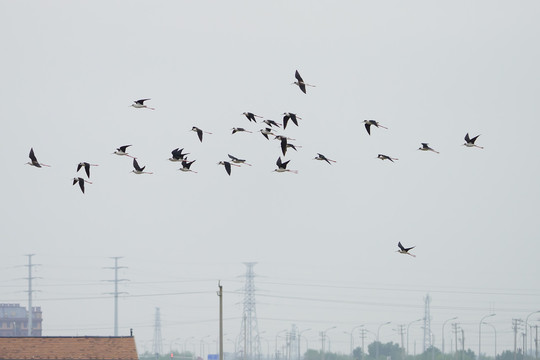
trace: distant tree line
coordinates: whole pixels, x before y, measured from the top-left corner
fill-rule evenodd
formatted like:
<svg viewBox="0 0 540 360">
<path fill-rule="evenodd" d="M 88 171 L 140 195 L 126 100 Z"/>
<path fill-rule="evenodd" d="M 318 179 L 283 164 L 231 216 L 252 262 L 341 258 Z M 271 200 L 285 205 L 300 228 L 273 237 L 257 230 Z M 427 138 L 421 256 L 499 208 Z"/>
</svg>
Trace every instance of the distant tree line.
<svg viewBox="0 0 540 360">
<path fill-rule="evenodd" d="M 352 355 L 330 352 L 321 353 L 321 350 L 308 349 L 303 355 L 303 360 L 476 360 L 476 354 L 470 349 L 463 351 L 458 351 L 451 354 L 442 354 L 440 350 L 434 346 L 427 349 L 422 353 L 417 355 L 406 355 L 405 350 L 396 343 L 391 342 L 384 344 L 376 341 L 368 345 L 366 354 L 360 346 L 354 349 Z M 208 360 L 199 358 L 193 352 L 175 352 L 164 354 L 157 355 L 147 352 L 139 355 L 139 360 Z M 506 350 L 494 358 L 489 356 L 482 355 L 482 360 L 536 360 L 534 356 L 524 356 L 520 349 L 515 355 L 513 351 Z M 235 357 L 234 354 L 226 353 L 223 360 L 244 360 L 241 356 Z M 261 356 L 261 358 L 256 360 L 298 360 L 296 359 L 291 359 Z M 377 350 L 378 345 L 378 359 L 376 356 Z"/>
</svg>

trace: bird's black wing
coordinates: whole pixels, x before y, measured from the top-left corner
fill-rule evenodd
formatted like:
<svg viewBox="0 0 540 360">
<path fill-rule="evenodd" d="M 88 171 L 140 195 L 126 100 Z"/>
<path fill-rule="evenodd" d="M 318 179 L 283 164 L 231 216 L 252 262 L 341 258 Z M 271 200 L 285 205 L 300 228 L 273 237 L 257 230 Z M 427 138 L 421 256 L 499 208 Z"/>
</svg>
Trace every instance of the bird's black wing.
<svg viewBox="0 0 540 360">
<path fill-rule="evenodd" d="M 281 140 L 281 149 L 284 156 L 286 155 L 287 147 L 287 140 L 284 136 Z"/>
<path fill-rule="evenodd" d="M 77 166 L 77 173 L 79 171 L 82 166 L 84 166 L 84 163 L 79 163 Z"/>
<path fill-rule="evenodd" d="M 369 123 L 365 123 L 365 127 L 369 135 L 370 135 L 370 128 L 371 124 Z"/>
<path fill-rule="evenodd" d="M 282 162 L 280 157 L 279 156 L 277 161 L 276 162 L 276 166 L 277 164 L 278 168 L 281 168 L 282 166 Z"/>
<path fill-rule="evenodd" d="M 287 123 L 290 118 L 290 116 L 288 115 L 284 115 L 283 120 L 283 129 L 286 129 Z"/>
<path fill-rule="evenodd" d="M 90 164 L 86 162 L 84 164 L 84 168 L 88 178 L 90 178 Z"/>
<path fill-rule="evenodd" d="M 227 172 L 230 177 L 231 171 L 231 164 L 229 162 L 225 161 L 224 160 L 224 165 Z"/>
<path fill-rule="evenodd" d="M 83 194 L 84 194 L 85 191 L 84 180 L 85 179 L 79 178 L 78 179 L 79 186 Z"/>
<path fill-rule="evenodd" d="M 471 143 L 474 144 L 476 140 L 480 135 L 478 135 L 476 136 L 471 139 L 470 140 Z"/>
<path fill-rule="evenodd" d="M 291 119 L 296 126 L 298 126 L 298 124 L 296 114 L 292 114 L 292 112 L 290 115 Z"/>
<path fill-rule="evenodd" d="M 289 159 L 288 161 L 287 161 L 283 163 L 282 164 L 282 168 L 285 169 L 286 169 L 287 166 L 290 161 Z"/>
<path fill-rule="evenodd" d="M 203 135 L 203 131 L 201 129 L 197 129 L 196 131 L 199 138 L 202 143 Z"/>
<path fill-rule="evenodd" d="M 133 165 L 137 172 L 138 171 L 143 171 L 144 169 L 145 168 L 141 168 L 138 163 L 136 159 L 134 157 L 133 161 Z"/>
<path fill-rule="evenodd" d="M 125 145 L 120 147 L 116 150 L 123 152 L 126 152 L 127 148 L 131 146 L 132 145 Z"/>
<path fill-rule="evenodd" d="M 471 140 L 468 133 L 466 134 L 464 140 L 465 138 L 466 143 L 470 143 L 471 141 Z"/>
<path fill-rule="evenodd" d="M 398 247 L 403 251 L 405 251 L 405 249 L 401 243 L 402 242 L 398 242 Z"/>
<path fill-rule="evenodd" d="M 298 71 L 299 70 L 296 70 L 295 75 L 295 77 L 298 81 L 299 82 L 303 83 L 303 80 Z"/>
<path fill-rule="evenodd" d="M 238 161 L 239 159 L 229 154 L 228 153 L 228 157 L 233 161 Z"/>
<path fill-rule="evenodd" d="M 33 148 L 31 148 L 29 155 L 29 157 L 33 163 L 38 161 L 37 160 L 37 159 L 34 153 Z"/>
<path fill-rule="evenodd" d="M 135 103 L 142 105 L 144 105 L 144 102 L 151 99 L 147 98 L 145 99 L 140 99 L 135 101 Z"/>
</svg>

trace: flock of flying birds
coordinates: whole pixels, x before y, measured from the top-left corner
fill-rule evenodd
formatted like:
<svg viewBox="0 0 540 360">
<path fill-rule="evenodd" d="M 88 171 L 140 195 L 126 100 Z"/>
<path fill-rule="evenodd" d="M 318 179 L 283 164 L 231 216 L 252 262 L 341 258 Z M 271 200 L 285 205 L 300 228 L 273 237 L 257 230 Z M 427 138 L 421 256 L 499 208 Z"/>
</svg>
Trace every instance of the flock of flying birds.
<svg viewBox="0 0 540 360">
<path fill-rule="evenodd" d="M 283 135 L 278 135 L 273 132 L 277 129 L 285 129 L 290 121 L 298 127 L 300 118 L 296 113 L 284 112 L 281 124 L 273 120 L 264 118 L 251 112 L 241 113 L 251 122 L 257 123 L 257 118 L 261 118 L 266 127 L 258 131 L 269 141 L 272 135 L 275 140 L 279 140 L 282 154 L 285 158 L 287 150 L 291 148 L 297 152 L 297 147 L 289 141 L 294 140 Z M 171 153 L 170 162 L 180 162 L 182 166 L 179 170 L 186 172 L 197 172 L 190 168 L 196 160 L 188 160 L 189 153 L 183 153 L 184 149 L 176 148 Z M 133 174 L 154 174 L 145 170 L 146 166 L 140 166 L 136 159 L 126 151 L 132 145 L 124 145 L 117 148 L 114 154 L 132 158 Z M 231 176 L 232 166 L 251 165 L 244 160 L 228 154 L 229 160 L 218 161 L 218 165 L 223 165 L 227 174 Z M 284 172 L 299 173 L 297 171 L 286 168 L 291 160 L 283 161 L 279 155 L 274 172 Z M 306 94 L 306 86 L 316 87 L 305 82 L 296 69 L 295 76 L 296 80 L 292 84 L 297 85 L 302 92 Z M 39 168 L 51 166 L 38 161 L 32 147 L 29 154 L 30 161 L 26 164 Z M 388 129 L 377 121 L 372 119 L 363 121 L 366 131 L 370 136 L 372 127 Z M 90 178 L 90 168 L 99 165 L 81 161 L 76 168 L 77 174 L 82 167 L 88 178 Z M 156 110 L 148 106 L 144 103 L 152 99 L 146 98 L 134 101 L 130 106 L 139 109 L 145 109 Z M 464 136 L 465 141 L 464 146 L 471 147 L 484 148 L 475 144 L 479 135 L 471 138 L 468 133 Z M 73 178 L 73 185 L 78 184 L 83 194 L 85 191 L 85 183 L 93 184 L 88 180 L 78 176 Z M 202 143 L 204 134 L 213 134 L 194 126 L 190 129 L 197 134 L 198 138 Z M 337 162 L 318 152 L 315 160 L 323 161 L 329 164 Z M 415 246 L 406 248 L 398 241 L 399 253 L 416 256 L 408 252 Z M 399 159 L 383 154 L 378 154 L 377 159 L 393 162 Z M 420 151 L 430 151 L 439 154 L 439 152 L 430 147 L 428 143 L 421 143 Z M 233 127 L 231 133 L 246 132 L 252 132 L 240 127 Z"/>
</svg>

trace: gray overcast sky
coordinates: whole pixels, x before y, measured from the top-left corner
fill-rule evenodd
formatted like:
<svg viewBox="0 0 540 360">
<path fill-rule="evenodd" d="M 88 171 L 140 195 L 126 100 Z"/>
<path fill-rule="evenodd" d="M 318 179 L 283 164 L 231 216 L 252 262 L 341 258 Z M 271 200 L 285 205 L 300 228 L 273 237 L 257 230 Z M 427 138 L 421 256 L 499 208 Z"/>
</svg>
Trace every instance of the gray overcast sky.
<svg viewBox="0 0 540 360">
<path fill-rule="evenodd" d="M 133 327 L 140 352 L 151 349 L 155 308 L 161 307 L 164 346 L 195 343 L 206 335 L 217 338 L 217 280 L 224 284 L 227 337 L 234 339 L 241 326 L 244 261 L 256 261 L 257 309 L 264 350 L 274 344 L 276 333 L 295 324 L 306 333 L 311 348 L 318 348 L 318 332 L 332 326 L 332 351 L 349 351 L 348 331 L 363 323 L 371 332 L 388 320 L 392 325 L 381 328 L 381 341 L 400 342 L 396 327 L 423 317 L 423 298 L 430 293 L 435 346 L 441 348 L 442 322 L 455 316 L 465 331 L 466 347 L 478 351 L 478 321 L 494 311 L 498 350 L 513 349 L 512 319 L 540 310 L 538 280 L 540 173 L 538 164 L 540 28 L 540 4 L 535 1 L 318 1 L 161 1 L 50 1 L 44 2 L 0 1 L 0 32 L 3 36 L 0 63 L 2 198 L 0 301 L 26 303 L 25 254 L 36 253 L 35 303 L 44 310 L 44 335 L 113 335 L 113 302 L 110 296 L 112 256 L 121 256 L 121 277 L 130 280 L 120 287 L 129 294 L 120 300 L 120 332 L 126 336 Z M 246 110 L 279 121 L 283 112 L 295 112 L 303 119 L 281 131 L 303 147 L 287 153 L 288 166 L 300 173 L 271 173 L 280 153 L 278 141 L 268 141 L 257 132 L 263 125 L 250 123 L 240 114 Z M 70 183 L 80 160 L 95 163 L 85 195 Z M 175 147 L 186 148 L 198 174 L 178 172 L 179 165 L 166 161 Z M 120 145 L 132 144 L 130 151 L 153 175 L 133 175 L 131 159 L 110 154 Z M 247 159 L 254 166 L 234 168 L 230 178 L 217 163 L 229 154 Z M 23 165 L 32 146 L 39 160 L 53 167 L 40 169 Z M 306 96 L 292 84 L 297 69 L 311 85 Z M 491 355 L 494 341 L 490 327 L 483 330 L 482 350 Z M 395 253 L 397 241 L 415 247 L 416 258 Z M 421 351 L 421 324 L 411 326 L 410 341 Z M 363 119 L 375 119 L 388 128 L 365 133 Z M 148 97 L 155 110 L 129 108 L 133 100 Z M 467 131 L 486 149 L 462 147 Z M 210 132 L 201 144 L 190 129 L 195 125 Z M 429 142 L 440 154 L 417 152 L 421 142 Z M 338 162 L 331 166 L 312 159 L 319 152 Z M 394 164 L 376 159 L 378 152 L 399 158 Z M 230 135 L 233 125 L 255 132 Z M 452 332 L 446 326 L 447 350 Z M 528 318 L 535 326 L 540 316 Z"/>
</svg>

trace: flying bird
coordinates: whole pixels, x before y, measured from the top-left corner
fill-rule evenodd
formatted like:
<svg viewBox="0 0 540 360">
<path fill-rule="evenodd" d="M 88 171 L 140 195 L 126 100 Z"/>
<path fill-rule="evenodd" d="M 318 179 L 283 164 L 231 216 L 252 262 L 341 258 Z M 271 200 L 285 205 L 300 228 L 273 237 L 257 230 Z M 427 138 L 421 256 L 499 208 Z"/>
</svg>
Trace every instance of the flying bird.
<svg viewBox="0 0 540 360">
<path fill-rule="evenodd" d="M 179 168 L 180 171 L 187 172 L 191 172 L 198 173 L 195 171 L 190 169 L 191 165 L 197 160 L 188 161 L 187 159 L 184 159 L 182 162 L 182 168 Z"/>
<path fill-rule="evenodd" d="M 298 86 L 302 92 L 306 94 L 306 86 L 316 87 L 314 86 L 316 85 L 311 85 L 304 82 L 297 69 L 295 73 L 295 78 L 298 80 L 292 83 Z"/>
<path fill-rule="evenodd" d="M 296 114 L 288 112 L 284 113 L 283 114 L 283 129 L 286 129 L 287 124 L 290 119 L 296 126 L 298 126 L 298 121 L 296 120 L 301 119 L 301 118 L 296 115 Z"/>
<path fill-rule="evenodd" d="M 287 169 L 287 166 L 290 161 L 289 159 L 288 161 L 284 162 L 283 163 L 280 156 L 276 162 L 276 164 L 278 168 L 273 171 L 278 172 L 291 172 L 296 174 L 299 172 L 296 170 L 291 170 Z"/>
<path fill-rule="evenodd" d="M 233 128 L 232 129 L 232 134 L 235 134 L 237 132 L 243 132 L 252 133 L 252 132 L 247 130 L 243 128 L 237 127 Z"/>
<path fill-rule="evenodd" d="M 422 147 L 421 147 L 417 150 L 426 151 L 431 151 L 436 153 L 439 154 L 439 152 L 435 150 L 428 146 L 428 143 L 421 143 Z"/>
<path fill-rule="evenodd" d="M 398 160 L 397 158 L 393 158 L 389 156 L 382 154 L 378 154 L 377 158 L 383 160 L 391 160 L 389 161 L 394 162 L 394 160 Z"/>
<path fill-rule="evenodd" d="M 228 154 L 228 156 L 231 160 L 233 163 L 238 164 L 244 164 L 250 166 L 252 165 L 250 164 L 245 162 L 247 161 L 243 159 L 240 159 L 232 155 Z"/>
<path fill-rule="evenodd" d="M 50 165 L 45 164 L 38 161 L 34 153 L 33 149 L 32 147 L 29 153 L 29 157 L 31 161 L 26 163 L 26 164 L 40 168 L 43 166 L 50 167 Z"/>
<path fill-rule="evenodd" d="M 259 116 L 254 114 L 250 112 L 245 112 L 241 114 L 244 115 L 250 122 L 252 121 L 256 123 L 257 122 L 256 120 L 257 116 L 258 118 L 262 118 L 262 116 Z"/>
<path fill-rule="evenodd" d="M 317 153 L 317 157 L 313 158 L 316 160 L 325 161 L 329 164 L 331 164 L 331 162 L 337 162 L 334 160 L 332 160 L 323 155 L 324 154 Z"/>
<path fill-rule="evenodd" d="M 269 140 L 268 134 L 269 135 L 276 135 L 272 133 L 272 129 L 268 128 L 264 128 L 266 129 L 260 129 L 260 131 L 263 136 Z"/>
<path fill-rule="evenodd" d="M 209 134 L 213 134 L 212 133 L 204 131 L 197 127 L 193 126 L 191 130 L 192 131 L 196 132 L 198 136 L 200 141 L 202 142 L 203 137 L 203 133 Z"/>
<path fill-rule="evenodd" d="M 476 139 L 481 135 L 478 135 L 472 138 L 470 138 L 468 133 L 467 133 L 464 138 L 466 142 L 462 145 L 469 147 L 476 147 L 482 149 L 484 148 L 475 144 Z"/>
<path fill-rule="evenodd" d="M 138 174 L 154 174 L 151 172 L 145 172 L 144 170 L 146 166 L 140 167 L 136 159 L 134 157 L 133 162 L 134 171 L 133 169 L 132 171 L 133 173 Z"/>
<path fill-rule="evenodd" d="M 85 190 L 85 186 L 84 184 L 85 182 L 91 184 L 93 183 L 91 182 L 86 180 L 80 177 L 75 177 L 77 178 L 73 178 L 73 185 L 79 183 L 79 186 L 83 194 L 84 194 Z"/>
<path fill-rule="evenodd" d="M 231 175 L 231 165 L 233 165 L 238 167 L 241 165 L 231 164 L 230 162 L 226 161 L 221 161 L 217 164 L 220 165 L 224 165 L 226 171 L 229 176 Z"/>
<path fill-rule="evenodd" d="M 380 127 L 381 128 L 388 129 L 388 128 L 381 125 L 377 121 L 373 120 L 364 120 L 365 127 L 369 135 L 370 135 L 370 129 L 372 125 L 378 128 Z"/>
<path fill-rule="evenodd" d="M 150 100 L 149 98 L 145 99 L 141 99 L 134 101 L 134 103 L 130 105 L 135 108 L 146 108 L 151 110 L 155 110 L 155 108 L 149 107 L 144 104 L 145 101 Z"/>
<path fill-rule="evenodd" d="M 266 119 L 262 121 L 267 124 L 267 125 L 271 127 L 274 126 L 279 127 L 277 128 L 281 127 L 281 125 L 273 120 Z"/>
<path fill-rule="evenodd" d="M 80 162 L 77 166 L 77 173 L 83 166 L 84 168 L 88 178 L 90 178 L 90 167 L 93 166 L 99 166 L 96 164 L 91 164 L 87 162 Z"/>
<path fill-rule="evenodd" d="M 406 254 L 411 256 L 416 257 L 416 255 L 409 253 L 409 249 L 410 250 L 416 247 L 415 246 L 407 248 L 404 247 L 401 243 L 402 242 L 398 242 L 398 244 L 399 250 L 396 251 L 402 254 Z"/>
<path fill-rule="evenodd" d="M 123 145 L 125 146 L 121 146 L 115 150 L 113 154 L 116 154 L 120 156 L 127 156 L 132 158 L 134 159 L 136 158 L 128 154 L 126 150 L 127 150 L 128 146 L 129 147 L 133 145 Z"/>
<path fill-rule="evenodd" d="M 189 154 L 190 153 L 182 153 L 184 149 L 184 148 L 181 149 L 177 148 L 171 151 L 172 157 L 168 160 L 175 162 L 184 160 L 185 156 Z"/>
</svg>

